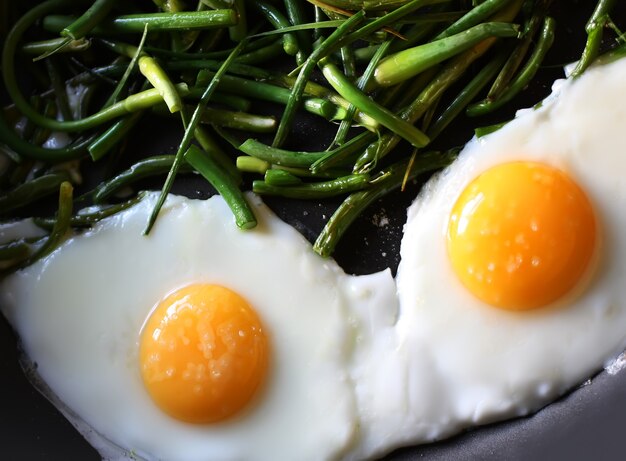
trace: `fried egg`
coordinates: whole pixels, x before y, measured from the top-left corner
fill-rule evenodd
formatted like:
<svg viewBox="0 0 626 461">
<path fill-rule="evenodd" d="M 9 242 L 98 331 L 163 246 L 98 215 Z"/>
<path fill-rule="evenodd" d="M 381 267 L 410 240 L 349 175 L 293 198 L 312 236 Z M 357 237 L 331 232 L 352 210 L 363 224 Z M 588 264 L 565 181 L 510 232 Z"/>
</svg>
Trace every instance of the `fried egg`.
<svg viewBox="0 0 626 461">
<path fill-rule="evenodd" d="M 38 379 L 50 397 L 107 459 L 189 460 L 226 459 L 337 459 L 356 442 L 360 424 L 352 372 L 357 338 L 368 343 L 372 331 L 360 329 L 353 318 L 382 310 L 397 312 L 395 285 L 389 271 L 362 278 L 347 276 L 334 262 L 317 256 L 303 237 L 276 217 L 255 196 L 249 196 L 260 224 L 255 230 L 243 232 L 235 227 L 230 211 L 220 196 L 203 201 L 170 196 L 155 228 L 147 238 L 141 233 L 157 195 L 150 195 L 136 206 L 99 223 L 93 230 L 71 238 L 48 257 L 2 282 L 2 311 L 17 332 L 28 360 L 35 364 Z"/>
<path fill-rule="evenodd" d="M 396 327 L 400 351 L 406 358 L 407 377 L 401 388 L 407 405 L 406 430 L 394 436 L 399 443 L 425 442 L 445 437 L 466 427 L 532 412 L 586 379 L 624 349 L 626 340 L 626 294 L 622 277 L 626 272 L 626 217 L 622 210 L 626 201 L 626 184 L 621 177 L 626 165 L 623 153 L 623 122 L 626 118 L 626 104 L 621 103 L 626 77 L 626 60 L 589 69 L 582 77 L 557 84 L 555 93 L 537 109 L 527 111 L 495 133 L 469 142 L 455 163 L 429 182 L 408 210 L 397 278 L 400 312 Z"/>
</svg>

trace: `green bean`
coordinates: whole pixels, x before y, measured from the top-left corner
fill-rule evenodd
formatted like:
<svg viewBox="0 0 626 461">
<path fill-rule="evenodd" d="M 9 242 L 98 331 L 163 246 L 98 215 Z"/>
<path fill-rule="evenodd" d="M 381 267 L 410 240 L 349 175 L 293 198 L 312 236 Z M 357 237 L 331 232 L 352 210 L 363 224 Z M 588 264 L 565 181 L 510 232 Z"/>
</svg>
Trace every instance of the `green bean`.
<svg viewBox="0 0 626 461">
<path fill-rule="evenodd" d="M 142 33 L 146 24 L 151 32 L 183 30 L 204 30 L 214 28 L 229 27 L 237 24 L 238 18 L 236 12 L 232 9 L 222 9 L 224 10 L 187 11 L 168 13 L 133 14 L 120 16 L 101 22 L 99 26 L 91 32 L 95 35 L 123 34 L 134 33 Z M 75 19 L 70 16 L 53 15 L 45 17 L 42 24 L 44 29 L 50 32 L 58 33 Z"/>
<path fill-rule="evenodd" d="M 435 37 L 433 40 L 437 40 L 451 36 L 464 31 L 479 24 L 483 21 L 487 19 L 497 11 L 511 2 L 511 0 L 486 0 L 475 7 Z"/>
<path fill-rule="evenodd" d="M 377 181 L 371 181 L 372 185 L 366 190 L 355 192 L 348 196 L 331 217 L 319 235 L 313 247 L 314 251 L 324 257 L 331 256 L 338 242 L 355 219 L 369 206 L 381 197 L 400 187 L 406 175 L 410 180 L 423 173 L 439 169 L 448 165 L 455 158 L 455 153 L 441 154 L 437 152 L 426 152 L 419 155 L 411 166 L 408 159 L 394 164 L 381 171 Z M 411 169 L 407 176 L 407 168 Z"/>
<path fill-rule="evenodd" d="M 238 156 L 236 160 L 236 166 L 238 170 L 245 172 L 265 174 L 267 170 L 271 168 L 271 163 L 257 158 L 246 155 L 244 156 Z"/>
<path fill-rule="evenodd" d="M 278 169 L 266 169 L 264 176 L 264 184 L 271 186 L 278 186 L 280 187 L 297 185 L 302 183 L 302 180 L 297 176 L 287 171 Z"/>
<path fill-rule="evenodd" d="M 221 65 L 222 61 L 218 60 L 199 59 L 197 60 L 190 60 L 174 61 L 166 63 L 165 67 L 170 70 L 178 70 L 207 69 L 213 71 L 217 71 Z M 235 62 L 228 68 L 228 73 L 256 79 L 269 79 L 271 76 L 271 72 L 254 66 Z"/>
<path fill-rule="evenodd" d="M 118 213 L 136 204 L 145 197 L 145 193 L 141 192 L 138 195 L 126 201 L 116 204 L 104 207 L 98 207 L 94 211 L 91 206 L 89 212 L 85 212 L 75 215 L 70 218 L 70 227 L 87 228 L 92 226 L 103 219 Z M 33 218 L 33 222 L 42 229 L 51 230 L 57 221 L 57 218 Z"/>
<path fill-rule="evenodd" d="M 252 210 L 248 204 L 243 194 L 233 181 L 231 177 L 214 161 L 209 153 L 204 152 L 195 145 L 191 145 L 185 154 L 185 160 L 197 170 L 217 191 L 224 199 L 233 213 L 237 226 L 242 229 L 250 229 L 255 227 L 257 223 L 256 219 Z"/>
<path fill-rule="evenodd" d="M 372 77 L 375 69 L 378 63 L 386 53 L 393 41 L 389 40 L 380 45 L 380 46 L 370 61 L 363 74 L 357 82 L 357 88 L 362 91 L 363 91 Z M 340 145 L 344 143 L 353 118 L 357 110 L 357 107 L 351 104 L 348 110 L 347 117 L 342 121 L 333 141 L 331 145 Z"/>
<path fill-rule="evenodd" d="M 117 0 L 95 0 L 91 7 L 82 15 L 77 19 L 60 31 L 61 36 L 69 37 L 73 40 L 77 40 L 84 37 L 98 24 L 108 15 Z"/>
<path fill-rule="evenodd" d="M 167 74 L 158 63 L 157 61 L 146 53 L 140 50 L 135 46 L 120 42 L 114 42 L 106 40 L 101 40 L 101 42 L 111 49 L 132 59 L 136 58 L 139 66 L 139 70 L 159 93 L 172 113 L 178 112 L 182 105 L 181 99 L 174 85 Z M 145 35 L 148 26 L 146 25 Z"/>
<path fill-rule="evenodd" d="M 345 40 L 347 43 L 351 43 L 355 41 L 366 37 L 372 33 L 389 25 L 395 22 L 399 19 L 423 7 L 435 4 L 446 2 L 448 0 L 412 0 L 407 2 L 398 8 L 374 20 L 347 36 Z"/>
<path fill-rule="evenodd" d="M 186 125 L 183 137 L 179 144 L 175 159 L 168 174 L 158 199 L 149 218 L 144 234 L 147 235 L 154 224 L 170 190 L 178 170 L 183 162 L 183 158 L 189 147 L 195 134 L 195 130 L 199 123 L 206 107 L 210 99 L 225 73 L 228 67 L 245 46 L 245 41 L 241 41 L 233 50 L 230 55 L 224 62 L 219 70 L 214 74 L 212 79 L 204 91 L 189 121 Z M 231 197 L 236 195 L 226 187 L 225 193 Z M 231 177 L 228 184 L 235 183 Z M 185 115 L 183 112 L 183 122 L 185 122 Z M 217 166 L 222 172 L 221 167 Z M 222 180 L 221 175 L 218 176 Z"/>
<path fill-rule="evenodd" d="M 521 72 L 517 77 L 497 99 L 493 100 L 489 100 L 474 104 L 467 109 L 467 115 L 472 116 L 483 115 L 499 108 L 512 99 L 521 91 L 525 88 L 536 73 L 544 58 L 554 41 L 554 37 L 555 21 L 550 17 L 546 17 L 536 46 L 531 56 Z"/>
<path fill-rule="evenodd" d="M 602 42 L 603 33 L 603 29 L 609 14 L 615 4 L 615 0 L 599 0 L 593 13 L 586 25 L 586 30 L 588 37 L 582 56 L 572 74 L 573 78 L 581 75 L 584 71 L 599 55 Z"/>
<path fill-rule="evenodd" d="M 4 143 L 11 149 L 20 155 L 27 158 L 35 160 L 40 160 L 54 163 L 58 163 L 78 158 L 86 153 L 88 145 L 92 142 L 95 137 L 93 136 L 81 138 L 69 146 L 57 149 L 50 149 L 33 145 L 17 136 L 6 123 L 1 113 L 0 115 L 0 142 Z"/>
<path fill-rule="evenodd" d="M 451 60 L 420 93 L 399 115 L 410 123 L 414 123 L 424 114 L 434 101 L 438 100 L 445 91 L 461 77 L 471 64 L 486 53 L 498 39 L 492 37 L 478 43 L 474 47 Z M 400 137 L 386 133 L 378 140 L 370 145 L 356 162 L 353 171 L 358 172 L 368 171 L 375 163 L 376 159 L 384 157 L 396 146 L 400 139 Z M 518 13 L 522 5 L 523 0 L 516 0 L 496 14 L 492 19 L 505 22 L 513 19 Z"/>
<path fill-rule="evenodd" d="M 308 80 L 304 88 L 304 94 L 308 96 L 313 96 L 319 98 L 326 99 L 335 105 L 348 111 L 351 105 L 350 103 L 333 91 L 324 86 Z M 368 115 L 361 112 L 357 111 L 354 116 L 355 121 L 361 126 L 373 132 L 378 131 L 380 124 Z M 297 79 L 286 75 L 274 73 L 270 80 L 291 89 L 293 88 Z M 304 106 L 306 107 L 306 98 Z"/>
<path fill-rule="evenodd" d="M 291 167 L 309 168 L 312 164 L 328 155 L 330 153 L 325 151 L 317 152 L 291 151 L 272 147 L 253 139 L 249 139 L 237 147 L 240 151 L 246 154 L 266 161 L 272 164 Z M 367 132 L 365 135 L 358 136 L 343 145 L 336 148 L 335 151 L 342 151 L 342 154 L 348 157 L 357 153 L 368 143 L 370 139 Z"/>
<path fill-rule="evenodd" d="M 204 151 L 210 152 L 213 158 L 233 179 L 237 185 L 241 184 L 242 180 L 241 174 L 231 159 L 222 149 L 214 139 L 202 126 L 198 125 L 195 129 L 194 136 Z"/>
<path fill-rule="evenodd" d="M 85 51 L 91 47 L 91 42 L 84 38 L 73 40 L 65 44 L 67 40 L 63 37 L 59 37 L 59 38 L 30 42 L 21 46 L 21 51 L 26 54 L 35 55 L 39 55 L 50 52 L 57 49 L 59 53 L 72 53 Z M 65 45 L 61 48 L 58 47 Z"/>
<path fill-rule="evenodd" d="M 375 134 L 366 132 L 355 137 L 346 143 L 342 144 L 334 150 L 329 151 L 323 156 L 310 165 L 310 169 L 313 173 L 318 174 L 323 173 L 333 167 L 341 164 L 351 157 L 354 153 L 354 151 L 347 149 L 341 149 L 341 147 L 345 147 L 352 143 L 359 143 L 360 146 L 364 147 L 372 142 L 375 138 Z"/>
<path fill-rule="evenodd" d="M 291 25 L 287 17 L 282 14 L 279 9 L 272 5 L 262 1 L 258 0 L 251 4 L 262 14 L 272 26 L 278 30 L 288 27 Z M 283 49 L 287 55 L 294 56 L 299 52 L 299 45 L 295 34 L 291 33 L 286 33 L 282 35 Z"/>
<path fill-rule="evenodd" d="M 118 120 L 103 133 L 100 135 L 87 147 L 92 160 L 96 161 L 101 159 L 127 135 L 138 122 L 144 113 L 139 111 Z"/>
<path fill-rule="evenodd" d="M 525 26 L 523 36 L 521 41 L 514 49 L 501 71 L 494 82 L 487 96 L 487 100 L 498 98 L 510 82 L 524 59 L 529 48 L 534 39 L 535 34 L 541 24 L 542 19 L 542 15 L 538 14 L 534 14 Z"/>
<path fill-rule="evenodd" d="M 236 61 L 242 64 L 249 64 L 249 65 L 267 62 L 283 55 L 284 51 L 281 41 L 276 41 L 266 46 L 240 55 Z"/>
<path fill-rule="evenodd" d="M 509 122 L 502 122 L 504 123 L 500 123 L 483 127 L 481 127 L 475 128 L 474 132 L 476 137 L 480 138 L 487 135 L 499 130 L 501 128 Z"/>
<path fill-rule="evenodd" d="M 356 75 L 356 64 L 352 48 L 348 46 L 343 46 L 340 50 L 341 55 L 341 59 L 343 66 L 343 72 L 345 76 L 349 79 L 353 79 Z"/>
<path fill-rule="evenodd" d="M 507 56 L 503 53 L 500 53 L 485 66 L 476 75 L 463 89 L 438 118 L 427 132 L 431 139 L 438 137 L 441 133 L 465 108 L 492 79 L 501 68 Z"/>
<path fill-rule="evenodd" d="M 69 179 L 68 172 L 61 170 L 57 172 L 50 173 L 20 185 L 0 196 L 0 209 L 4 214 L 31 204 L 39 199 L 47 196 L 53 192 L 57 191 L 61 184 Z"/>
<path fill-rule="evenodd" d="M 229 36 L 231 40 L 235 42 L 239 42 L 243 41 L 246 37 L 248 28 L 247 23 L 248 23 L 247 19 L 246 4 L 245 0 L 234 0 L 233 5 L 234 11 L 236 15 L 236 20 L 235 24 L 231 24 L 229 28 Z"/>
<path fill-rule="evenodd" d="M 276 121 L 275 117 L 271 116 L 254 115 L 242 112 L 237 112 L 222 110 L 207 108 L 204 113 L 202 119 L 202 123 L 214 124 L 222 127 L 240 130 L 257 133 L 269 133 L 274 131 L 276 127 Z"/>
<path fill-rule="evenodd" d="M 294 84 L 273 141 L 272 145 L 277 148 L 284 143 L 292 124 L 295 113 L 302 101 L 305 86 L 318 61 L 331 51 L 338 41 L 342 37 L 360 23 L 364 19 L 365 13 L 361 11 L 348 19 L 340 26 L 311 53 L 301 68 L 297 78 Z"/>
<path fill-rule="evenodd" d="M 93 28 L 105 18 L 111 10 L 114 4 L 118 0 L 95 0 L 89 9 L 78 18 L 74 20 L 60 31 L 60 35 L 66 38 L 54 48 L 48 50 L 33 60 L 39 60 L 48 57 L 66 47 L 73 41 L 81 39 L 91 32 Z"/>
<path fill-rule="evenodd" d="M 248 139 L 239 146 L 239 150 L 246 154 L 268 162 L 272 164 L 283 165 L 297 167 L 308 167 L 317 160 L 326 155 L 326 152 L 315 152 L 291 151 L 277 148 L 266 145 L 254 139 Z"/>
<path fill-rule="evenodd" d="M 149 157 L 136 163 L 126 170 L 118 174 L 113 178 L 99 185 L 93 192 L 93 201 L 96 205 L 102 203 L 116 192 L 122 188 L 145 178 L 162 175 L 168 173 L 175 159 L 174 155 L 157 156 Z M 188 173 L 194 170 L 184 163 L 178 172 Z"/>
<path fill-rule="evenodd" d="M 16 45 L 21 35 L 37 17 L 43 14 L 53 7 L 57 7 L 64 4 L 66 0 L 50 0 L 32 9 L 21 18 L 10 32 L 5 42 L 2 60 L 3 68 L 2 68 L 6 89 L 15 104 L 25 116 L 38 125 L 57 131 L 83 131 L 94 127 L 125 114 L 153 106 L 161 100 L 161 96 L 157 90 L 150 90 L 130 96 L 125 100 L 112 105 L 91 116 L 76 121 L 59 121 L 41 115 L 29 105 L 21 93 L 17 84 L 13 59 Z"/>
<path fill-rule="evenodd" d="M 290 22 L 295 26 L 306 23 L 305 13 L 303 10 L 303 3 L 298 0 L 284 0 L 285 9 Z M 300 50 L 307 55 L 311 52 L 312 46 L 310 35 L 302 31 L 296 32 L 296 34 Z M 299 61 L 298 64 L 302 64 Z"/>
<path fill-rule="evenodd" d="M 284 104 L 288 103 L 292 91 L 272 84 L 245 79 L 228 75 L 224 75 L 221 80 L 220 89 L 227 92 L 231 92 L 242 96 L 246 96 L 266 101 Z M 331 102 L 327 100 L 319 98 L 305 98 L 303 105 L 304 109 L 311 113 L 322 116 L 327 119 L 331 119 L 337 116 L 337 107 Z M 207 71 L 202 73 L 205 76 L 211 76 L 214 74 Z"/>
<path fill-rule="evenodd" d="M 408 141 L 416 147 L 422 147 L 428 144 L 429 140 L 426 135 L 409 123 L 403 120 L 384 107 L 376 103 L 347 80 L 334 64 L 327 62 L 322 65 L 322 72 L 328 82 L 339 94 L 354 105 L 360 110 L 379 121 L 379 123 Z"/>
<path fill-rule="evenodd" d="M 50 80 L 51 88 L 54 92 L 56 104 L 63 120 L 69 121 L 74 119 L 69 104 L 65 83 L 61 77 L 58 65 L 59 64 L 55 56 L 51 56 L 45 62 Z"/>
<path fill-rule="evenodd" d="M 399 52 L 384 59 L 377 67 L 375 74 L 375 81 L 382 86 L 391 86 L 416 75 L 434 65 L 444 61 L 472 47 L 490 37 L 514 37 L 518 35 L 518 26 L 507 23 L 490 22 L 478 25 L 455 35 Z"/>
<path fill-rule="evenodd" d="M 65 181 L 60 184 L 59 189 L 58 211 L 56 220 L 52 230 L 43 245 L 36 250 L 33 254 L 19 266 L 25 267 L 48 255 L 61 244 L 70 229 L 70 222 L 72 214 L 73 202 L 72 204 L 73 188 L 69 182 Z"/>
<path fill-rule="evenodd" d="M 274 186 L 263 181 L 259 180 L 254 180 L 252 188 L 253 192 L 265 195 L 280 196 L 289 198 L 308 199 L 322 199 L 339 195 L 367 188 L 369 184 L 369 175 L 365 174 L 355 174 L 323 182 L 318 182 L 289 186 Z"/>
</svg>

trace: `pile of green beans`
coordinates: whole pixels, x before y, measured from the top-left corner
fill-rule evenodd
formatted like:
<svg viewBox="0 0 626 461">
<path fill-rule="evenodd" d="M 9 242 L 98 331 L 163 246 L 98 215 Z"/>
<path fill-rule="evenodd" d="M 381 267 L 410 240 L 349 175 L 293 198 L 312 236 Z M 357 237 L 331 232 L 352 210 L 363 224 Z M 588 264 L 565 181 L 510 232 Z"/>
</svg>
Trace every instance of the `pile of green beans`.
<svg viewBox="0 0 626 461">
<path fill-rule="evenodd" d="M 249 188 L 258 194 L 317 200 L 338 196 L 345 197 L 313 246 L 320 255 L 329 256 L 348 227 L 368 205 L 418 175 L 443 168 L 453 160 L 458 149 L 444 142 L 455 119 L 487 115 L 509 104 L 534 78 L 553 42 L 556 31 L 550 0 L 371 0 L 155 1 L 153 5 L 107 0 L 46 0 L 23 12 L 14 2 L 7 6 L 2 35 L 2 77 L 8 98 L 0 116 L 0 221 L 31 215 L 47 201 L 58 196 L 57 213 L 35 217 L 35 223 L 50 233 L 47 237 L 0 242 L 0 267 L 9 271 L 29 264 L 53 250 L 72 228 L 85 228 L 134 204 L 142 196 L 135 185 L 144 178 L 162 178 L 164 186 L 144 232 L 149 233 L 178 174 L 200 174 L 228 202 L 239 228 L 252 229 L 257 221 L 242 191 Z M 129 166 L 125 161 L 129 139 L 137 134 L 138 124 L 150 125 L 156 116 L 169 118 L 173 131 L 183 130 L 178 144 L 139 158 Z M 599 0 L 586 28 L 588 40 L 574 74 L 579 76 L 601 53 L 601 44 L 611 31 L 613 0 Z M 318 151 L 301 150 L 295 131 L 295 122 L 313 117 L 336 136 Z M 99 185 L 83 185 L 80 176 L 87 171 L 98 171 Z M 77 208 L 93 205 L 88 214 L 76 214 Z M 437 140 L 441 150 L 430 147 Z"/>
</svg>

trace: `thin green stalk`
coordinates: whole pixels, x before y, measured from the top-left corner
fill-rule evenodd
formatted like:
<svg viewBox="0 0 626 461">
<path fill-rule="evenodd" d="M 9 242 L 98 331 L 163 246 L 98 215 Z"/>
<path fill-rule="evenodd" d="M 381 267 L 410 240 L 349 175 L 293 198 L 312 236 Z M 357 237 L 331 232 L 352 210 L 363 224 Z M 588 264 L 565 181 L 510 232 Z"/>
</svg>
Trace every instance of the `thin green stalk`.
<svg viewBox="0 0 626 461">
<path fill-rule="evenodd" d="M 0 209 L 4 214 L 29 205 L 44 197 L 48 196 L 59 189 L 60 185 L 69 179 L 68 173 L 64 170 L 44 175 L 22 184 L 0 196 Z"/>
<path fill-rule="evenodd" d="M 176 156 L 154 208 L 149 218 L 144 234 L 148 234 L 154 224 L 172 186 L 176 175 L 183 161 L 183 157 L 188 150 L 195 134 L 195 130 L 212 95 L 219 84 L 228 67 L 245 46 L 245 41 L 241 41 L 224 62 L 221 68 L 216 72 L 211 81 L 207 86 L 193 113 L 191 118 L 185 128 L 185 132 L 177 150 Z"/>
<path fill-rule="evenodd" d="M 586 25 L 586 30 L 588 37 L 582 56 L 572 74 L 573 78 L 581 75 L 584 71 L 599 55 L 603 36 L 603 30 L 610 13 L 614 6 L 616 0 L 599 0 L 593 13 Z"/>
<path fill-rule="evenodd" d="M 92 32 L 95 35 L 142 33 L 147 23 L 151 32 L 187 30 L 202 30 L 234 26 L 238 23 L 237 13 L 232 9 L 224 9 L 222 10 L 192 11 L 169 13 L 154 13 L 125 15 L 102 21 Z M 76 18 L 69 16 L 53 15 L 45 17 L 42 24 L 44 29 L 50 32 L 58 33 Z"/>
<path fill-rule="evenodd" d="M 261 180 L 254 180 L 252 188 L 254 192 L 263 195 L 280 196 L 289 198 L 306 199 L 313 199 L 317 200 L 332 197 L 367 188 L 369 184 L 369 175 L 363 174 L 356 174 L 322 182 L 303 183 L 303 184 L 287 186 L 275 186 Z"/>
<path fill-rule="evenodd" d="M 379 123 L 406 140 L 416 147 L 423 147 L 429 143 L 428 137 L 423 133 L 411 124 L 403 120 L 384 107 L 376 103 L 365 94 L 348 81 L 335 65 L 326 61 L 322 66 L 322 72 L 329 84 L 343 97 L 359 109 L 373 118 L 379 121 Z"/>
<path fill-rule="evenodd" d="M 551 47 L 554 41 L 555 21 L 550 17 L 546 17 L 536 46 L 530 58 L 520 73 L 500 95 L 497 99 L 488 100 L 474 104 L 467 109 L 468 116 L 477 116 L 489 113 L 501 107 L 512 99 L 527 86 L 538 70 L 545 56 Z"/>
<path fill-rule="evenodd" d="M 364 20 L 365 13 L 360 11 L 348 19 L 340 26 L 311 53 L 301 68 L 290 95 L 272 144 L 275 148 L 281 146 L 285 141 L 292 124 L 295 113 L 302 101 L 304 91 L 306 84 L 318 61 L 324 57 L 328 53 L 332 51 L 334 46 L 340 41 L 338 40 Z"/>
<path fill-rule="evenodd" d="M 408 159 L 398 162 L 380 171 L 377 181 L 372 179 L 370 188 L 349 195 L 334 213 L 326 224 L 313 246 L 314 251 L 324 257 L 331 256 L 337 244 L 352 223 L 364 210 L 381 197 L 400 187 L 405 178 L 413 179 L 418 175 L 430 171 L 437 170 L 446 166 L 454 159 L 455 153 L 442 154 L 437 152 L 426 152 L 419 155 L 411 166 Z M 407 175 L 407 168 L 411 169 Z"/>
<path fill-rule="evenodd" d="M 252 210 L 246 200 L 245 196 L 233 181 L 231 177 L 212 159 L 211 155 L 203 151 L 195 145 L 191 145 L 185 155 L 185 160 L 197 170 L 217 191 L 224 199 L 233 213 L 236 224 L 239 228 L 246 230 L 256 227 L 257 221 Z"/>
<path fill-rule="evenodd" d="M 427 133 L 431 139 L 437 138 L 448 125 L 459 115 L 494 77 L 502 67 L 507 55 L 502 52 L 481 69 L 476 75 L 463 89 L 436 120 Z"/>
<path fill-rule="evenodd" d="M 375 81 L 382 86 L 391 86 L 414 76 L 433 66 L 459 54 L 471 48 L 485 39 L 493 37 L 516 37 L 519 33 L 518 26 L 507 23 L 490 22 L 478 25 L 455 35 L 422 45 L 399 52 L 388 57 L 379 64 L 375 72 Z"/>
</svg>

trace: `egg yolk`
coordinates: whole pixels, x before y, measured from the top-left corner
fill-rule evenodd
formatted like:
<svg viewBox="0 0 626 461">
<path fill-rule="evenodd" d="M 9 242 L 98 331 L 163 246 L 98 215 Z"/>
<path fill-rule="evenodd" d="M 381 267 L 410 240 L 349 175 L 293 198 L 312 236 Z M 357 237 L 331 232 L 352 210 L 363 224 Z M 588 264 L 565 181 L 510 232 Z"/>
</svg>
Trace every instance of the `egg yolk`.
<svg viewBox="0 0 626 461">
<path fill-rule="evenodd" d="M 140 337 L 140 366 L 144 384 L 153 401 L 166 413 L 179 420 L 195 423 L 209 423 L 223 420 L 236 414 L 250 402 L 261 385 L 268 370 L 268 341 L 258 316 L 245 299 L 229 289 L 218 285 L 204 284 L 194 284 L 180 289 L 168 296 L 158 304 L 144 326 Z"/>
<path fill-rule="evenodd" d="M 533 309 L 552 303 L 571 291 L 586 273 L 596 247 L 596 224 L 593 209 L 585 193 L 573 180 L 561 171 L 545 164 L 530 162 L 512 162 L 496 166 L 483 173 L 467 186 L 454 205 L 448 226 L 447 238 L 448 252 L 454 271 L 468 290 L 483 301 L 497 307 L 515 310 Z"/>
</svg>

